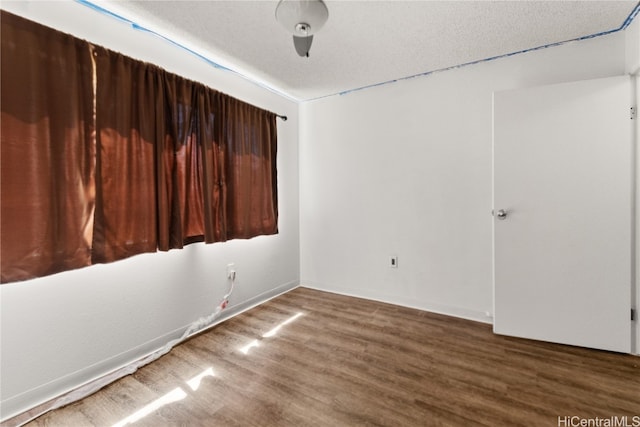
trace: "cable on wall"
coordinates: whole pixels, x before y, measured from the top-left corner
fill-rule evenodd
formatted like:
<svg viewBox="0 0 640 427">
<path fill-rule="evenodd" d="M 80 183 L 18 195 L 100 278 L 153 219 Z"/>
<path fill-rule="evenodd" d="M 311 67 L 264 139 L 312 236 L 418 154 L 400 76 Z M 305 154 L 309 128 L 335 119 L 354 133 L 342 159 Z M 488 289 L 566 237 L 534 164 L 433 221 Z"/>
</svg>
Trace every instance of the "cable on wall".
<svg viewBox="0 0 640 427">
<path fill-rule="evenodd" d="M 214 311 L 209 315 L 200 318 L 188 326 L 180 337 L 170 341 L 162 347 L 150 354 L 127 365 L 81 386 L 42 406 L 41 410 L 29 419 L 24 421 L 21 426 L 35 419 L 48 412 L 78 401 L 87 397 L 119 379 L 134 373 L 140 368 L 158 359 L 171 351 L 177 345 L 185 341 L 194 335 L 201 332 L 214 325 L 216 320 L 229 303 L 229 298 L 233 292 L 235 286 L 236 276 L 236 270 L 229 270 L 227 274 L 230 285 L 228 292 L 224 295 Z"/>
</svg>

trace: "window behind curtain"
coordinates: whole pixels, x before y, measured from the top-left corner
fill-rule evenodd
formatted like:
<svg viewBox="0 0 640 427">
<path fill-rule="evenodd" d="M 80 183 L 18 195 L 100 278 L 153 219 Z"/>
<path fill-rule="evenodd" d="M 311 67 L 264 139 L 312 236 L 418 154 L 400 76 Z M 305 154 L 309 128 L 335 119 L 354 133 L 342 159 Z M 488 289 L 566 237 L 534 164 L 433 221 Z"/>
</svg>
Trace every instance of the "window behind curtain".
<svg viewBox="0 0 640 427">
<path fill-rule="evenodd" d="M 2 73 L 0 93 L 1 120 L 0 129 L 1 146 L 0 183 L 0 234 L 1 282 L 8 282 L 27 279 L 85 266 L 90 264 L 94 204 L 94 158 L 92 66 L 88 43 L 2 11 L 1 18 L 1 51 Z"/>
</svg>

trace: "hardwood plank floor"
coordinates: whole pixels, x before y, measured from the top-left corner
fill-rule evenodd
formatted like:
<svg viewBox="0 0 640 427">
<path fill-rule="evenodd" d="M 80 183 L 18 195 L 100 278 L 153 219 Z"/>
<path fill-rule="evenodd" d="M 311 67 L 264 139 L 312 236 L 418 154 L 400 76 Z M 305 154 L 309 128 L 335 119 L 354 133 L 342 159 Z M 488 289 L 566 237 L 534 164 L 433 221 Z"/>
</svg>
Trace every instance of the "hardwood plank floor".
<svg viewBox="0 0 640 427">
<path fill-rule="evenodd" d="M 489 325 L 300 287 L 232 319 L 176 347 L 171 353 L 79 402 L 41 416 L 27 426 L 101 426 L 124 425 L 135 413 L 145 415 L 131 424 L 143 426 L 470 426 L 570 426 L 571 416 L 587 419 L 628 416 L 626 423 L 640 427 L 640 357 L 492 335 Z"/>
</svg>

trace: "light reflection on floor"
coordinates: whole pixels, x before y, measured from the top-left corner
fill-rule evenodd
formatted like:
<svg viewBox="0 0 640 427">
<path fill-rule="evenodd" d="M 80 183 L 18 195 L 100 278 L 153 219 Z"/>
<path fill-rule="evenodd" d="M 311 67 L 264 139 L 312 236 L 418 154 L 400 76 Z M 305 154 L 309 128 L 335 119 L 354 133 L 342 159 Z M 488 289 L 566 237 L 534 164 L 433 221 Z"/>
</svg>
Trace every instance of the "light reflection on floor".
<svg viewBox="0 0 640 427">
<path fill-rule="evenodd" d="M 188 396 L 182 387 L 177 387 L 158 399 L 150 403 L 134 413 L 116 423 L 111 427 L 123 427 L 134 423 L 145 417 L 164 406 L 181 400 Z M 254 347 L 258 347 L 263 338 L 270 338 L 276 336 L 281 328 L 294 321 L 304 314 L 299 312 L 288 319 L 282 322 L 264 334 L 258 339 L 254 339 L 245 346 L 239 349 L 243 354 L 248 354 L 250 349 Z M 186 382 L 189 388 L 193 391 L 197 391 L 203 379 L 207 377 L 214 377 L 213 368 L 210 367 Z"/>
<path fill-rule="evenodd" d="M 204 371 L 200 374 L 188 381 L 186 382 L 193 391 L 197 391 L 203 378 L 208 377 L 214 377 L 213 369 L 212 368 L 208 368 L 208 369 Z"/>
<path fill-rule="evenodd" d="M 181 387 L 177 387 L 168 393 L 127 417 L 113 425 L 112 427 L 122 427 L 136 422 L 157 410 L 163 406 L 179 401 L 187 397 L 187 393 Z M 203 378 L 208 377 L 214 377 L 213 368 L 209 368 L 186 382 L 191 390 L 197 391 Z"/>
<path fill-rule="evenodd" d="M 269 331 L 262 335 L 260 339 L 255 339 L 250 342 L 246 345 L 240 348 L 239 351 L 246 355 L 248 354 L 250 349 L 255 347 L 259 347 L 262 338 L 269 338 L 275 336 L 279 331 L 282 327 L 294 321 L 298 318 L 304 314 L 299 312 L 293 316 L 286 320 L 282 322 L 275 327 Z"/>
</svg>

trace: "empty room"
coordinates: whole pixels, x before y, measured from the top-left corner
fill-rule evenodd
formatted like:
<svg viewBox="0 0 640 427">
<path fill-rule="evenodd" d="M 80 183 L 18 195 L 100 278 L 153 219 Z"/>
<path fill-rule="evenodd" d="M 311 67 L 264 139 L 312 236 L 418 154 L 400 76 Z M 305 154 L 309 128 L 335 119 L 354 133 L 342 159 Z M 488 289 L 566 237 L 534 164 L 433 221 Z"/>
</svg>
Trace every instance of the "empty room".
<svg viewBox="0 0 640 427">
<path fill-rule="evenodd" d="M 289 0 L 233 1 L 1 0 L 0 95 L 0 422 L 2 426 L 626 426 L 640 426 L 640 296 L 638 102 L 640 66 L 640 3 L 636 1 L 395 1 Z"/>
</svg>

